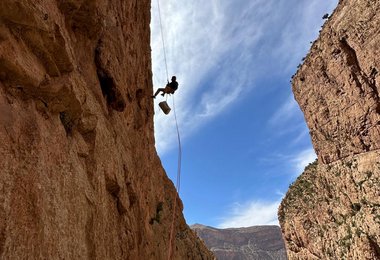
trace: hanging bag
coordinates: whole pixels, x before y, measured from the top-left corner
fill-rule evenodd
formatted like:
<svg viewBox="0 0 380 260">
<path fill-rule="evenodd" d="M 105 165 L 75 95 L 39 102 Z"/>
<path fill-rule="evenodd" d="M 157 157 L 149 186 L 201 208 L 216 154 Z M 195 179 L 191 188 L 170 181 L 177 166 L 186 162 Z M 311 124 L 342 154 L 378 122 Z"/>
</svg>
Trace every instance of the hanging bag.
<svg viewBox="0 0 380 260">
<path fill-rule="evenodd" d="M 170 113 L 171 109 L 167 103 L 166 101 L 163 101 L 159 103 L 159 105 L 162 110 L 166 115 Z"/>
</svg>

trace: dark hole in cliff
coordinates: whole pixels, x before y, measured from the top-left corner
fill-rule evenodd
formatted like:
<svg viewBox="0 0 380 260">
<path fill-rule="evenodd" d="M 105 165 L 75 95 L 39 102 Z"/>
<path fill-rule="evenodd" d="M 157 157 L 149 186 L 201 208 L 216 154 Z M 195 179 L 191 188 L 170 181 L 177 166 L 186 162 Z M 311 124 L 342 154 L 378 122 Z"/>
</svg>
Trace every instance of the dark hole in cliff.
<svg viewBox="0 0 380 260">
<path fill-rule="evenodd" d="M 64 127 L 67 134 L 71 134 L 72 133 L 73 125 L 74 125 L 72 120 L 68 113 L 65 111 L 63 112 L 61 112 L 59 116 L 62 124 Z"/>
<path fill-rule="evenodd" d="M 355 51 L 348 43 L 346 38 L 344 37 L 343 36 L 340 40 L 340 46 L 345 53 L 346 53 L 347 65 L 349 66 L 353 66 L 357 69 L 356 70 L 360 69 L 358 59 Z"/>
<path fill-rule="evenodd" d="M 121 189 L 118 183 L 114 180 L 112 180 L 106 177 L 105 182 L 106 180 L 106 187 L 107 191 L 111 194 L 116 203 L 116 207 L 120 215 L 123 215 L 127 210 L 121 201 L 119 195 Z"/>
<path fill-rule="evenodd" d="M 149 223 L 150 223 L 152 226 L 155 222 L 160 223 L 161 219 L 161 213 L 163 209 L 163 202 L 159 202 L 156 207 L 156 213 L 154 217 L 152 218 L 151 219 Z"/>
<path fill-rule="evenodd" d="M 370 236 L 367 237 L 371 248 L 373 252 L 375 257 L 374 259 L 380 259 L 380 246 L 377 244 L 376 239 Z"/>
<path fill-rule="evenodd" d="M 104 96 L 107 102 L 107 105 L 113 109 L 120 112 L 124 111 L 124 110 L 126 106 L 125 102 L 120 92 L 116 87 L 113 78 L 107 75 L 107 74 L 100 70 L 98 70 L 98 76 L 103 96 Z"/>
<path fill-rule="evenodd" d="M 111 195 L 116 198 L 117 198 L 118 195 L 120 191 L 120 187 L 117 182 L 108 178 L 106 178 L 106 188 Z"/>
<path fill-rule="evenodd" d="M 105 68 L 101 58 L 102 41 L 99 41 L 98 45 L 95 51 L 95 63 L 97 70 L 97 74 L 101 88 L 103 96 L 104 96 L 107 102 L 107 106 L 119 112 L 125 111 L 126 104 L 122 95 L 115 84 L 115 80 Z"/>
<path fill-rule="evenodd" d="M 353 203 L 351 206 L 352 210 L 355 212 L 356 212 L 360 211 L 361 207 L 362 206 L 358 203 Z"/>
<path fill-rule="evenodd" d="M 378 72 L 376 68 L 372 68 L 370 75 L 370 78 L 375 78 L 378 73 Z"/>
<path fill-rule="evenodd" d="M 332 51 L 332 55 L 334 56 L 338 56 L 341 52 L 341 50 L 339 49 L 335 49 Z"/>
</svg>

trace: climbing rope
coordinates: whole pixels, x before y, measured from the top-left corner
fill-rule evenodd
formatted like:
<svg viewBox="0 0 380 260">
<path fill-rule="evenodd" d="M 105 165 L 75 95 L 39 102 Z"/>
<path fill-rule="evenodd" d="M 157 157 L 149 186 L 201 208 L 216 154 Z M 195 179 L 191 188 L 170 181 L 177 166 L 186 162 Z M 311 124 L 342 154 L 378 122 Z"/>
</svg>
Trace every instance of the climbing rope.
<svg viewBox="0 0 380 260">
<path fill-rule="evenodd" d="M 177 119 L 175 106 L 174 95 L 173 98 L 173 108 L 176 126 L 178 143 L 178 159 L 177 174 L 176 189 L 179 196 L 180 189 L 181 169 L 182 151 L 180 134 L 178 125 L 178 121 Z M 171 258 L 172 252 L 172 247 L 174 231 L 175 216 L 177 203 L 177 195 L 175 195 L 174 203 L 173 207 L 172 220 L 170 231 L 169 245 L 168 260 L 172 259 Z"/>
<path fill-rule="evenodd" d="M 180 134 L 179 130 L 177 117 L 176 113 L 174 96 L 173 94 L 173 109 L 175 118 L 177 134 L 178 144 L 178 157 L 177 174 L 177 181 L 176 186 L 178 194 L 180 191 L 181 169 L 182 151 Z"/>
<path fill-rule="evenodd" d="M 159 0 L 157 0 L 158 9 L 159 19 L 160 26 L 161 32 L 162 43 L 163 47 L 164 57 L 166 71 L 167 81 L 169 82 L 168 70 L 166 54 L 165 41 L 164 42 L 163 30 L 162 21 L 161 17 L 160 4 Z"/>
<path fill-rule="evenodd" d="M 175 194 L 172 217 L 171 225 L 170 230 L 169 244 L 168 259 L 169 260 L 172 258 L 172 251 L 174 232 L 174 226 L 176 214 L 177 200 L 178 195 L 179 197 L 180 185 L 181 169 L 182 151 L 180 134 L 178 124 L 175 106 L 174 95 L 173 97 L 173 107 L 175 119 L 177 133 L 178 143 L 178 161 L 177 174 L 176 189 L 178 194 L 179 195 Z M 157 0 L 160 27 L 161 31 L 161 36 L 163 48 L 166 73 L 168 84 L 169 82 L 169 78 L 167 60 L 165 42 L 164 38 L 162 22 L 161 15 L 160 4 L 159 0 Z M 168 95 L 166 98 L 166 102 L 168 100 L 167 99 Z"/>
</svg>

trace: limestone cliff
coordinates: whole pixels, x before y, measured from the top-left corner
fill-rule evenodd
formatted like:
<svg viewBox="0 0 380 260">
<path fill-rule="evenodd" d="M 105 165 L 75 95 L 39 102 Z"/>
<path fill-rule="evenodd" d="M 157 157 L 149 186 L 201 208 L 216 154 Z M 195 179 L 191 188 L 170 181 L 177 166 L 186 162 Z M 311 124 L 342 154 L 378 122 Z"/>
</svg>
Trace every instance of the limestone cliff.
<svg viewBox="0 0 380 260">
<path fill-rule="evenodd" d="M 279 209 L 279 217 L 289 259 L 380 259 L 380 105 L 379 98 L 380 84 L 380 2 L 368 0 L 341 0 L 333 14 L 324 25 L 319 38 L 313 45 L 303 64 L 293 79 L 293 91 L 296 99 L 305 115 L 314 147 L 318 156 L 318 161 L 310 165 L 290 188 Z"/>
<path fill-rule="evenodd" d="M 177 194 L 173 185 L 167 177 L 154 148 L 151 69 L 150 30 L 150 0 L 35 0 L 0 0 L 0 227 L 0 259 L 167 259 L 173 202 Z M 212 255 L 197 238 L 184 221 L 181 201 L 177 202 L 173 259 L 212 259 Z"/>
</svg>

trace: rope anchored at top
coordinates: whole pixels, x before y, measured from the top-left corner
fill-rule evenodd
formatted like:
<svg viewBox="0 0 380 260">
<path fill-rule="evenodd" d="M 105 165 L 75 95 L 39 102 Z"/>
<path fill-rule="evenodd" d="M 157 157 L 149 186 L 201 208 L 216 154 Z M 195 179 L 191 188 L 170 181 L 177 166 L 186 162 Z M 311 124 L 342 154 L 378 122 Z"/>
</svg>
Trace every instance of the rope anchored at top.
<svg viewBox="0 0 380 260">
<path fill-rule="evenodd" d="M 169 83 L 168 69 L 167 62 L 166 51 L 164 37 L 163 33 L 163 29 L 161 15 L 160 4 L 159 0 L 157 0 L 158 9 L 159 19 L 162 42 L 164 55 L 164 59 L 166 71 L 167 80 Z"/>
<path fill-rule="evenodd" d="M 180 190 L 181 169 L 182 151 L 180 134 L 179 130 L 178 123 L 175 106 L 174 95 L 173 98 L 173 107 L 176 127 L 178 142 L 178 160 L 177 175 L 176 188 L 178 195 Z M 174 199 L 174 204 L 172 208 L 173 210 L 172 214 L 172 218 L 170 230 L 169 244 L 168 255 L 168 260 L 172 259 L 172 252 L 174 236 L 174 227 L 176 217 L 177 203 L 177 198 L 178 198 L 177 194 L 174 194 L 175 198 Z M 161 31 L 162 44 L 163 48 L 165 65 L 167 80 L 169 84 L 169 76 L 168 69 L 166 52 L 164 36 L 162 23 L 160 3 L 159 0 L 157 0 L 160 27 Z M 173 77 L 174 79 L 174 83 L 175 81 L 175 77 Z M 178 84 L 177 82 L 177 86 L 178 88 Z"/>
</svg>

